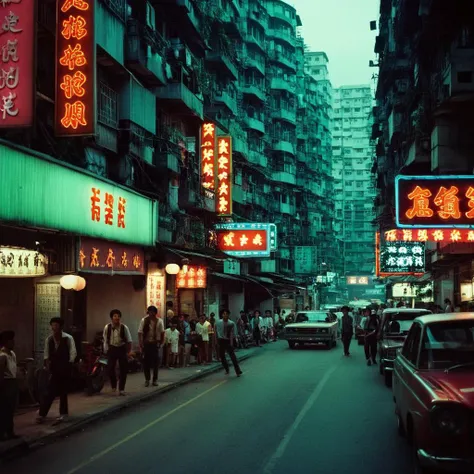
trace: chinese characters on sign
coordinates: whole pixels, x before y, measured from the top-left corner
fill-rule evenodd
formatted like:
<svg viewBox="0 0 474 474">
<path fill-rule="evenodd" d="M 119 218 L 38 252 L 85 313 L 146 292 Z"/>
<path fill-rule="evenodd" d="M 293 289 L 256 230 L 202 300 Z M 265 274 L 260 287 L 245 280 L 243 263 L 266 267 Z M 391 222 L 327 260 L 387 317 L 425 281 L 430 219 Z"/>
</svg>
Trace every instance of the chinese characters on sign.
<svg viewBox="0 0 474 474">
<path fill-rule="evenodd" d="M 94 97 L 95 77 L 94 0 L 57 0 L 57 30 L 56 35 L 57 47 L 56 70 L 56 118 L 55 122 L 57 135 L 75 135 L 82 136 L 95 134 L 95 101 Z"/>
<path fill-rule="evenodd" d="M 0 128 L 7 127 L 25 127 L 32 126 L 34 113 L 34 73 L 33 69 L 34 61 L 35 19 L 35 0 L 0 0 L 0 21 L 1 25 L 0 34 L 1 59 L 0 84 Z"/>
<path fill-rule="evenodd" d="M 115 198 L 113 194 L 106 192 L 102 193 L 100 188 L 92 187 L 90 199 L 91 207 L 91 220 L 95 222 L 102 222 L 106 225 L 115 226 L 122 229 L 126 229 L 126 223 L 125 219 L 126 213 L 126 199 L 119 196 L 117 200 Z M 114 215 L 115 210 L 116 210 L 116 214 Z M 103 205 L 101 208 L 101 202 Z"/>
<path fill-rule="evenodd" d="M 178 289 L 203 289 L 207 287 L 207 271 L 206 267 L 198 266 L 188 266 L 188 270 L 185 274 L 182 269 L 177 275 L 176 280 L 176 284 Z"/>
<path fill-rule="evenodd" d="M 369 283 L 369 277 L 365 276 L 348 276 L 347 278 L 346 276 L 346 281 L 347 285 L 368 285 Z"/>
<path fill-rule="evenodd" d="M 379 267 L 380 275 L 385 276 L 395 274 L 403 274 L 408 275 L 417 274 L 421 274 L 425 272 L 425 243 L 421 242 L 380 241 L 380 262 Z"/>
<path fill-rule="evenodd" d="M 35 309 L 35 357 L 38 361 L 43 359 L 42 355 L 44 350 L 44 343 L 47 337 L 51 334 L 50 319 L 61 315 L 61 288 L 59 283 L 37 283 L 36 286 Z"/>
<path fill-rule="evenodd" d="M 158 268 L 156 264 L 149 264 L 147 276 L 147 306 L 156 306 L 158 309 L 158 316 L 163 317 L 165 313 L 166 283 L 166 277 L 164 271 Z"/>
<path fill-rule="evenodd" d="M 46 275 L 47 271 L 47 260 L 44 255 L 36 251 L 22 248 L 0 247 L 0 278 L 3 277 L 13 278 L 18 277 L 37 277 Z"/>
<path fill-rule="evenodd" d="M 397 208 L 397 226 L 404 227 L 434 228 L 439 227 L 461 227 L 465 228 L 474 227 L 474 176 L 398 176 L 396 180 Z"/>
<path fill-rule="evenodd" d="M 216 144 L 215 125 L 212 123 L 204 123 L 201 129 L 201 182 L 203 187 L 207 190 L 213 192 L 215 187 L 215 158 Z"/>
<path fill-rule="evenodd" d="M 397 241 L 412 242 L 442 242 L 447 244 L 450 243 L 474 243 L 474 230 L 450 228 L 442 228 L 440 229 L 395 229 L 385 232 L 385 240 L 389 242 Z"/>
<path fill-rule="evenodd" d="M 128 246 L 106 241 L 85 238 L 81 238 L 78 254 L 78 269 L 83 272 L 100 273 L 108 273 L 145 274 L 144 255 L 143 250 L 137 247 Z"/>
<path fill-rule="evenodd" d="M 216 186 L 216 212 L 220 217 L 232 216 L 232 143 L 231 137 L 228 136 L 224 137 L 218 137 L 217 142 L 217 150 L 216 171 L 217 175 Z"/>
</svg>

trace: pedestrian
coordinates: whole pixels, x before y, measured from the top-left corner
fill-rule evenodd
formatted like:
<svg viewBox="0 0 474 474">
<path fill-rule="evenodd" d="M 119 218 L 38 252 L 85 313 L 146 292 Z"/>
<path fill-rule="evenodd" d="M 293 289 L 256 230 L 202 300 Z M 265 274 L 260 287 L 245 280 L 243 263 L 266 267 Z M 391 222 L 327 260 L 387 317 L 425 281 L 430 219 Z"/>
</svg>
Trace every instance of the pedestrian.
<svg viewBox="0 0 474 474">
<path fill-rule="evenodd" d="M 163 345 L 164 339 L 164 325 L 162 320 L 158 316 L 158 310 L 154 305 L 147 308 L 147 316 L 141 319 L 138 333 L 140 349 L 143 355 L 143 361 L 145 380 L 145 385 L 147 388 L 150 384 L 150 379 L 151 371 L 153 371 L 153 377 L 152 386 L 158 386 L 159 347 Z"/>
<path fill-rule="evenodd" d="M 13 331 L 3 331 L 0 335 L 0 441 L 5 441 L 18 438 L 14 432 L 14 414 L 17 402 L 18 394 L 17 367 L 17 361 L 15 352 L 13 351 L 15 334 Z"/>
<path fill-rule="evenodd" d="M 260 315 L 260 311 L 256 310 L 254 313 L 253 322 L 253 335 L 255 343 L 257 347 L 261 347 L 263 321 Z"/>
<path fill-rule="evenodd" d="M 210 345 L 209 352 L 209 361 L 212 362 L 215 360 L 219 361 L 219 358 L 217 346 L 217 342 L 215 330 L 215 326 L 216 322 L 215 313 L 211 312 L 213 313 L 210 313 L 210 317 L 209 321 L 211 325 L 209 329 L 209 341 Z"/>
<path fill-rule="evenodd" d="M 233 344 L 236 332 L 236 326 L 234 322 L 229 319 L 230 313 L 227 309 L 222 312 L 222 320 L 216 321 L 216 332 L 218 340 L 218 345 L 220 353 L 220 358 L 226 374 L 227 376 L 229 373 L 229 366 L 226 357 L 226 353 L 228 353 L 234 367 L 237 376 L 240 377 L 242 373 L 235 354 Z"/>
<path fill-rule="evenodd" d="M 379 321 L 375 312 L 376 311 L 371 312 L 369 307 L 366 311 L 370 314 L 365 324 L 365 342 L 364 346 L 367 365 L 370 366 L 373 364 L 377 364 L 376 358 L 377 352 L 377 335 L 379 327 Z"/>
<path fill-rule="evenodd" d="M 445 308 L 444 312 L 446 313 L 450 313 L 454 312 L 454 308 L 450 299 L 449 298 L 445 298 L 444 303 L 445 304 Z"/>
<path fill-rule="evenodd" d="M 67 420 L 69 414 L 68 405 L 68 393 L 72 372 L 72 365 L 75 361 L 77 354 L 75 343 L 73 337 L 69 334 L 63 331 L 64 321 L 59 317 L 54 317 L 49 321 L 53 333 L 45 340 L 44 357 L 45 365 L 50 374 L 48 389 L 48 393 L 40 407 L 37 419 L 37 423 L 42 423 L 48 414 L 54 400 L 58 395 L 60 400 L 59 415 L 55 423 L 59 423 Z"/>
<path fill-rule="evenodd" d="M 271 340 L 276 343 L 276 337 L 275 332 L 274 321 L 272 315 L 272 311 L 270 310 L 266 310 L 265 313 L 265 324 L 267 332 L 267 336 L 269 341 Z"/>
<path fill-rule="evenodd" d="M 191 326 L 189 320 L 189 314 L 183 314 L 183 322 L 184 344 L 184 357 L 183 366 L 189 367 L 190 365 L 191 350 L 192 346 L 191 337 Z"/>
<path fill-rule="evenodd" d="M 176 367 L 177 359 L 179 352 L 179 332 L 177 329 L 177 323 L 176 319 L 172 319 L 170 328 L 166 329 L 165 334 L 165 342 L 167 346 L 168 354 L 167 361 L 168 359 L 168 369 L 173 369 Z"/>
<path fill-rule="evenodd" d="M 116 393 L 117 387 L 116 365 L 118 361 L 120 374 L 119 381 L 119 396 L 125 396 L 125 387 L 128 370 L 128 355 L 130 354 L 132 346 L 132 339 L 129 328 L 121 322 L 122 315 L 121 311 L 117 309 L 113 309 L 110 313 L 111 322 L 104 327 L 103 336 L 103 349 L 108 358 L 108 372 L 112 391 Z"/>
<path fill-rule="evenodd" d="M 209 331 L 210 323 L 206 319 L 205 315 L 203 313 L 200 317 L 199 321 L 196 326 L 196 332 L 201 336 L 200 355 L 201 360 L 201 364 L 208 365 L 209 339 Z"/>
<path fill-rule="evenodd" d="M 350 346 L 352 339 L 354 330 L 353 329 L 353 318 L 349 314 L 350 308 L 347 306 L 343 306 L 341 309 L 343 315 L 341 319 L 342 328 L 341 331 L 341 338 L 343 343 L 344 349 L 344 356 L 350 356 Z"/>
<path fill-rule="evenodd" d="M 166 315 L 164 323 L 164 327 L 165 329 L 171 326 L 171 322 L 175 316 L 174 309 L 173 311 L 173 306 L 174 306 L 172 301 L 168 301 L 166 304 Z"/>
</svg>

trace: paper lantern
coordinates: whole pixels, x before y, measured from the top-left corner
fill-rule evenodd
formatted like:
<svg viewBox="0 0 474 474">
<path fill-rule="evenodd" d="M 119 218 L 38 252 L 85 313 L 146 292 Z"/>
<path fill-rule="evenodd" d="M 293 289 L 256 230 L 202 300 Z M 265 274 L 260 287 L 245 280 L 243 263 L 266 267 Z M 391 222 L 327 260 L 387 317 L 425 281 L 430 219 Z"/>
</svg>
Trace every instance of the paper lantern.
<svg viewBox="0 0 474 474">
<path fill-rule="evenodd" d="M 72 288 L 76 291 L 82 291 L 86 286 L 86 280 L 83 278 L 79 276 L 78 275 L 75 286 Z"/>
<path fill-rule="evenodd" d="M 175 275 L 179 273 L 180 269 L 180 268 L 178 264 L 173 263 L 171 264 L 166 265 L 165 269 L 167 273 L 171 275 Z"/>
<path fill-rule="evenodd" d="M 60 283 L 61 287 L 67 290 L 69 290 L 80 291 L 84 289 L 86 285 L 86 280 L 83 278 L 77 275 L 65 275 L 60 279 Z"/>
</svg>

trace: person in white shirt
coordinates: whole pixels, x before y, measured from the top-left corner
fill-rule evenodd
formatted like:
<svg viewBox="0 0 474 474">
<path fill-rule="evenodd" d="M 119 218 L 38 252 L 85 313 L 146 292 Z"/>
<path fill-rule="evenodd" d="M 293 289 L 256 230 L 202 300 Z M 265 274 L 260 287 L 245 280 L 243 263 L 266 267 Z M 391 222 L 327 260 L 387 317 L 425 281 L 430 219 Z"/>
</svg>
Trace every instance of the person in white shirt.
<svg viewBox="0 0 474 474">
<path fill-rule="evenodd" d="M 201 336 L 200 356 L 201 360 L 201 364 L 208 365 L 209 336 L 209 332 L 210 324 L 206 319 L 205 315 L 201 315 L 198 322 L 196 326 L 196 330 L 197 334 Z"/>
<path fill-rule="evenodd" d="M 180 335 L 177 329 L 177 324 L 175 320 L 171 320 L 171 328 L 166 329 L 165 334 L 165 343 L 168 349 L 168 355 L 167 359 L 168 363 L 168 368 L 172 369 L 176 367 L 179 350 L 179 337 Z"/>
<path fill-rule="evenodd" d="M 104 327 L 103 337 L 104 341 L 104 352 L 108 357 L 108 367 L 109 375 L 112 391 L 115 392 L 117 388 L 116 366 L 118 361 L 120 371 L 119 388 L 119 395 L 123 396 L 128 372 L 128 354 L 130 353 L 132 345 L 132 339 L 129 328 L 121 322 L 122 315 L 120 310 L 115 309 L 110 312 L 111 322 Z"/>
<path fill-rule="evenodd" d="M 272 312 L 270 310 L 266 310 L 265 313 L 265 324 L 267 333 L 267 337 L 268 341 L 272 340 L 274 342 L 276 341 L 276 337 L 274 327 L 274 321 L 272 316 Z"/>
<path fill-rule="evenodd" d="M 261 316 L 260 315 L 260 311 L 256 310 L 254 314 L 254 317 L 252 321 L 253 327 L 253 336 L 257 347 L 261 347 L 262 333 L 263 320 Z"/>
<path fill-rule="evenodd" d="M 17 402 L 18 395 L 17 366 L 16 356 L 13 350 L 15 333 L 12 331 L 5 331 L 0 334 L 0 441 L 18 438 L 14 433 L 14 414 Z"/>
</svg>

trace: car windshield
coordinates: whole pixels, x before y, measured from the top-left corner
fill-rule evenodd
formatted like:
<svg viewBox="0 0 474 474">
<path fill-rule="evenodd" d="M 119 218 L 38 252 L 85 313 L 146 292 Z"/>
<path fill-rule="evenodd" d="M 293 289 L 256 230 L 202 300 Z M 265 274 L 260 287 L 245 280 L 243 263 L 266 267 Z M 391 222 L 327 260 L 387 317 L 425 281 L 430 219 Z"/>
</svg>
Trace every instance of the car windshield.
<svg viewBox="0 0 474 474">
<path fill-rule="evenodd" d="M 296 323 L 311 322 L 329 322 L 329 313 L 321 312 L 308 312 L 304 313 L 298 313 L 296 319 Z"/>
<path fill-rule="evenodd" d="M 385 321 L 384 328 L 384 334 L 407 334 L 411 327 L 414 319 L 420 316 L 426 315 L 432 313 L 429 311 L 421 311 L 417 312 L 411 311 L 402 311 L 398 312 L 392 312 L 388 313 Z"/>
<path fill-rule="evenodd" d="M 420 358 L 420 368 L 425 369 L 446 369 L 461 364 L 466 364 L 466 370 L 473 370 L 474 352 L 474 321 L 456 321 L 430 324 L 426 330 L 423 339 Z"/>
</svg>

